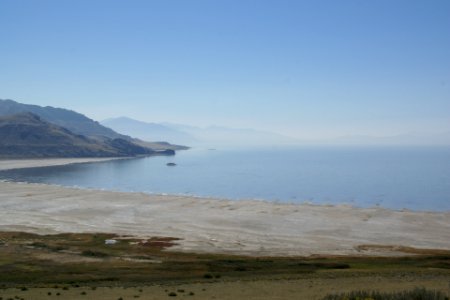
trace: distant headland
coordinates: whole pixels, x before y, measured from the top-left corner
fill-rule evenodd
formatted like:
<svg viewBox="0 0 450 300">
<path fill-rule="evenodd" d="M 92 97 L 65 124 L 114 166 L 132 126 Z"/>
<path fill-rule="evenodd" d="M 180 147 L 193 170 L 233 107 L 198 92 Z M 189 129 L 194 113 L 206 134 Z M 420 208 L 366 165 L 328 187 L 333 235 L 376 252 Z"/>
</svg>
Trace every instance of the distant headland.
<svg viewBox="0 0 450 300">
<path fill-rule="evenodd" d="M 121 134 L 77 112 L 61 108 L 45 107 L 18 103 L 12 100 L 0 100 L 0 158 L 6 159 L 19 158 L 98 157 L 127 157 L 151 155 L 174 155 L 176 150 L 184 150 L 189 148 L 185 146 L 175 145 L 165 142 L 149 142 Z"/>
</svg>

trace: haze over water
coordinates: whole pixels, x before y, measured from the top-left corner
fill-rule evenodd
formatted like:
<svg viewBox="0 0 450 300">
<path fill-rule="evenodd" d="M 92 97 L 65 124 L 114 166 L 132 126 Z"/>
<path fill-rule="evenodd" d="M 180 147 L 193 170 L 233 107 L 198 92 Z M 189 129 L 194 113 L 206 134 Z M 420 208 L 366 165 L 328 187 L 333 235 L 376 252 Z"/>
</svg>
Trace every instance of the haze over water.
<svg viewBox="0 0 450 300">
<path fill-rule="evenodd" d="M 100 163 L 16 170 L 0 172 L 0 179 L 100 189 L 136 192 L 177 194 L 234 199 L 256 199 L 272 201 L 300 203 L 309 202 L 316 204 L 340 204 L 345 203 L 359 207 L 368 207 L 379 206 L 391 209 L 402 209 L 438 211 L 450 211 L 450 147 L 293 147 L 288 148 L 218 149 L 214 151 L 203 149 L 193 149 L 186 151 L 179 151 L 175 157 L 152 157 L 112 161 Z M 174 167 L 165 166 L 169 162 L 174 162 L 178 165 Z"/>
</svg>

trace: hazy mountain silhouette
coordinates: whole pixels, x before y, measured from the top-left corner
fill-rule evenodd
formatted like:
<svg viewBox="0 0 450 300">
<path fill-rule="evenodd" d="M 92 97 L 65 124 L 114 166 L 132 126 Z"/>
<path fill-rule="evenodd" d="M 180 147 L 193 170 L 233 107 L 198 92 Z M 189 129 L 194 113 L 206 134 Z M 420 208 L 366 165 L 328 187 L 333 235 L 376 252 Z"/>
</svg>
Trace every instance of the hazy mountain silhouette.
<svg viewBox="0 0 450 300">
<path fill-rule="evenodd" d="M 101 121 L 101 124 L 121 133 L 137 137 L 141 139 L 155 141 L 165 141 L 182 144 L 190 144 L 198 142 L 193 136 L 185 132 L 165 126 L 161 124 L 138 121 L 127 117 L 119 117 L 117 118 L 112 118 Z"/>
<path fill-rule="evenodd" d="M 179 143 L 197 146 L 198 145 L 220 146 L 229 145 L 257 145 L 280 144 L 290 144 L 299 143 L 295 139 L 271 132 L 251 129 L 238 129 L 225 127 L 213 126 L 204 128 L 187 125 L 167 123 L 149 123 L 136 120 L 126 117 L 120 117 L 118 118 L 111 118 L 100 122 L 104 125 L 116 130 L 142 139 L 151 138 L 161 138 L 165 136 L 170 142 Z"/>
<path fill-rule="evenodd" d="M 339 138 L 332 141 L 331 142 L 335 144 L 342 145 L 371 145 L 414 146 L 414 145 L 429 146 L 450 145 L 450 132 L 443 132 L 441 133 L 430 133 L 426 134 L 422 133 L 411 133 L 401 134 L 389 136 L 378 136 L 360 135 L 344 136 Z"/>
</svg>

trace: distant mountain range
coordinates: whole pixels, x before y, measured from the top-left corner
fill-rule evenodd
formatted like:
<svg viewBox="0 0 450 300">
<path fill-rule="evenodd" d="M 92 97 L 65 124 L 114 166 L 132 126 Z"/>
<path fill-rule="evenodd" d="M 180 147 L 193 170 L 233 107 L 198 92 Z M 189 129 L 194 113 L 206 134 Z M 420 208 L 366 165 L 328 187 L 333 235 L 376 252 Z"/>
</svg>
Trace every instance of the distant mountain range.
<svg viewBox="0 0 450 300">
<path fill-rule="evenodd" d="M 188 144 L 192 146 L 203 145 L 213 146 L 242 145 L 251 146 L 277 144 L 275 145 L 290 144 L 295 144 L 299 142 L 295 139 L 271 132 L 251 129 L 238 129 L 225 127 L 213 126 L 203 128 L 192 126 L 179 124 L 165 123 L 149 123 L 132 119 L 127 117 L 120 117 L 118 118 L 112 118 L 100 122 L 100 123 L 117 131 L 143 139 L 159 140 L 164 139 L 174 143 Z"/>
<path fill-rule="evenodd" d="M 144 122 L 125 117 L 107 119 L 99 123 L 79 113 L 67 109 L 24 104 L 9 100 L 0 100 L 0 158 L 9 157 L 84 157 L 127 156 L 157 154 L 173 154 L 175 150 L 188 149 L 174 144 L 181 144 L 211 148 L 233 146 L 302 145 L 339 145 L 343 146 L 360 145 L 388 145 L 397 146 L 420 145 L 450 145 L 450 131 L 439 134 L 406 134 L 387 137 L 359 136 L 349 136 L 325 140 L 301 140 L 266 131 L 250 129 L 239 129 L 215 126 L 203 128 L 181 124 Z"/>
<path fill-rule="evenodd" d="M 344 136 L 333 140 L 332 143 L 338 145 L 386 145 L 399 146 L 418 145 L 427 146 L 450 145 L 450 132 L 443 132 L 441 133 L 431 133 L 427 134 L 419 133 L 415 133 L 401 134 L 389 136 L 378 136 L 360 135 Z"/>
<path fill-rule="evenodd" d="M 251 129 L 237 129 L 225 127 L 211 126 L 204 128 L 180 124 L 166 123 L 152 123 L 144 122 L 125 117 L 119 117 L 101 121 L 101 124 L 128 135 L 136 136 L 142 139 L 159 140 L 167 140 L 174 143 L 179 143 L 194 146 L 221 147 L 230 145 L 235 146 L 294 145 L 343 146 L 414 146 L 421 145 L 425 146 L 442 145 L 450 145 L 450 132 L 428 134 L 414 133 L 385 136 L 355 135 L 324 139 L 297 139 L 270 132 Z"/>
<path fill-rule="evenodd" d="M 157 154 L 174 154 L 174 150 L 184 149 L 188 147 L 174 145 L 164 142 L 148 142 L 118 133 L 79 113 L 66 109 L 23 104 L 10 100 L 0 100 L 0 157 L 96 157 L 129 156 Z"/>
<path fill-rule="evenodd" d="M 134 136 L 144 140 L 161 141 L 167 141 L 180 144 L 190 144 L 198 142 L 195 137 L 186 132 L 162 124 L 138 121 L 127 117 L 121 117 L 117 118 L 112 118 L 101 121 L 101 124 L 105 126 L 128 135 Z"/>
</svg>

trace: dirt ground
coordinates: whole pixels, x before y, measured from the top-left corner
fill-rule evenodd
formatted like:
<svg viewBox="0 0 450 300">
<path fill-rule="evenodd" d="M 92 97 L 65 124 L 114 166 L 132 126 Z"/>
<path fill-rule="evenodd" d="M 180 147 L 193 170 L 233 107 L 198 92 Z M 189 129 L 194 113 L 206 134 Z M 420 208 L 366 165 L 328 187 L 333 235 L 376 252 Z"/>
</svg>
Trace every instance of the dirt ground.
<svg viewBox="0 0 450 300">
<path fill-rule="evenodd" d="M 148 300 L 165 299 L 244 299 L 248 300 L 255 299 L 322 299 L 326 294 L 356 290 L 398 291 L 418 287 L 424 287 L 449 293 L 450 287 L 450 276 L 400 277 L 390 277 L 368 276 L 355 278 L 321 278 L 299 279 L 282 279 L 222 281 L 207 283 L 171 284 L 148 286 L 126 287 L 71 287 L 66 290 L 60 288 L 30 288 L 24 291 L 19 288 L 13 288 L 0 290 L 0 295 L 3 299 L 16 298 L 39 300 L 48 299 L 62 299 L 66 300 L 79 299 L 93 300 L 114 299 L 144 299 Z"/>
</svg>

